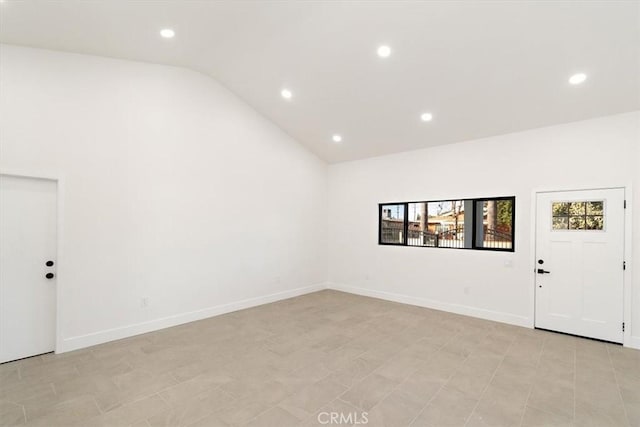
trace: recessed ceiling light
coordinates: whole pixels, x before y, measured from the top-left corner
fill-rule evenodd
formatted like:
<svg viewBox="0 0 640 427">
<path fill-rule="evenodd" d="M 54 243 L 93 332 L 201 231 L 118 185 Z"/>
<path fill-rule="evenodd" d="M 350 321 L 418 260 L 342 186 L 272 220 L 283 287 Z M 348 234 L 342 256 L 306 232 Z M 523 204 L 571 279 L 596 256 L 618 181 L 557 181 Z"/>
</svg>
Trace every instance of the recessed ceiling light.
<svg viewBox="0 0 640 427">
<path fill-rule="evenodd" d="M 341 142 L 342 140 L 342 136 L 338 134 L 334 134 L 332 137 L 332 140 L 337 143 Z"/>
<path fill-rule="evenodd" d="M 378 56 L 384 58 L 386 58 L 390 56 L 391 52 L 391 48 L 387 45 L 382 45 L 378 47 L 377 52 Z"/>
<path fill-rule="evenodd" d="M 578 73 L 573 75 L 569 78 L 569 83 L 573 85 L 578 85 L 586 81 L 587 77 L 586 74 L 582 73 Z"/>
<path fill-rule="evenodd" d="M 166 29 L 162 29 L 160 32 L 160 35 L 164 38 L 172 38 L 175 36 L 175 32 L 173 29 L 167 28 Z"/>
<path fill-rule="evenodd" d="M 281 92 L 281 96 L 285 99 L 291 99 L 293 95 L 293 93 L 288 89 L 282 89 Z"/>
<path fill-rule="evenodd" d="M 422 121 L 427 122 L 431 121 L 433 119 L 433 115 L 430 113 L 424 113 L 422 114 L 421 114 L 420 118 Z"/>
</svg>

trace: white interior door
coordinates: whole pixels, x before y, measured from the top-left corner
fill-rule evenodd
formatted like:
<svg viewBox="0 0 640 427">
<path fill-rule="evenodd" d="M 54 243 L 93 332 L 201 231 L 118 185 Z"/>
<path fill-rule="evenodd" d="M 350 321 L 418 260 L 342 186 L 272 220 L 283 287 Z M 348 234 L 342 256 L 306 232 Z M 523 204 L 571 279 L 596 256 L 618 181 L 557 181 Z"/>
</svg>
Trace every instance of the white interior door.
<svg viewBox="0 0 640 427">
<path fill-rule="evenodd" d="M 53 181 L 0 175 L 0 363 L 53 351 L 55 347 L 56 255 L 56 222 L 57 184 Z"/>
<path fill-rule="evenodd" d="M 536 327 L 620 343 L 623 341 L 623 271 L 624 249 L 624 188 L 580 191 L 537 193 L 536 239 L 536 299 L 535 322 Z"/>
</svg>

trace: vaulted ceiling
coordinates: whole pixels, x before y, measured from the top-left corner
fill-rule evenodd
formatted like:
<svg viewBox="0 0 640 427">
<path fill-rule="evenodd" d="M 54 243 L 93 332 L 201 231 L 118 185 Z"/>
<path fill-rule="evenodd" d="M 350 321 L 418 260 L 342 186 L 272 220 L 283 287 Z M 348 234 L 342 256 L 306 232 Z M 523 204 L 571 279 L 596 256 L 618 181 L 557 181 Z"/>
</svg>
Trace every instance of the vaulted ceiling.
<svg viewBox="0 0 640 427">
<path fill-rule="evenodd" d="M 0 4 L 0 42 L 188 67 L 212 76 L 321 157 L 332 163 L 473 139 L 640 109 L 640 9 L 637 1 L 455 1 L 272 1 L 250 2 L 228 1 L 5 1 Z M 588 79 L 581 85 L 570 85 L 567 79 L 577 73 L 585 73 Z M 158 34 L 163 27 L 175 30 L 175 38 L 165 39 Z M 384 59 L 376 54 L 380 45 L 390 46 L 391 54 Z M 284 99 L 280 92 L 286 88 L 292 92 L 292 99 Z M 427 111 L 434 118 L 426 123 L 419 117 Z M 334 133 L 343 136 L 340 144 L 332 141 Z"/>
</svg>

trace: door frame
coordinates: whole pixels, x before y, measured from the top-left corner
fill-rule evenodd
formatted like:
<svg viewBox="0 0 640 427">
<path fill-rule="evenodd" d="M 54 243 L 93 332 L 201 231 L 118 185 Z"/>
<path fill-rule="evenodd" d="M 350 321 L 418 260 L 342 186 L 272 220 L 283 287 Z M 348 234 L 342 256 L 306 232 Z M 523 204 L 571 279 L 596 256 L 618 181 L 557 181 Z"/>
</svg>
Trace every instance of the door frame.
<svg viewBox="0 0 640 427">
<path fill-rule="evenodd" d="M 633 343 L 631 334 L 632 326 L 631 307 L 632 309 L 632 280 L 633 266 L 631 262 L 633 258 L 632 249 L 632 209 L 633 203 L 632 196 L 633 192 L 631 182 L 624 185 L 617 185 L 601 186 L 569 188 L 537 188 L 532 191 L 531 200 L 531 220 L 530 247 L 531 255 L 529 263 L 530 269 L 532 276 L 530 289 L 531 309 L 531 327 L 535 329 L 536 303 L 536 265 L 537 229 L 537 195 L 540 193 L 549 193 L 579 191 L 602 190 L 622 189 L 624 192 L 624 198 L 626 202 L 626 208 L 624 211 L 624 228 L 623 259 L 626 263 L 626 268 L 623 272 L 623 321 L 625 325 L 625 329 L 623 333 L 623 347 L 640 348 L 640 345 Z"/>
<path fill-rule="evenodd" d="M 9 169 L 3 167 L 0 171 L 0 175 L 8 176 L 18 178 L 45 180 L 55 182 L 57 190 L 56 195 L 56 265 L 55 316 L 56 320 L 55 331 L 55 346 L 54 353 L 58 354 L 64 352 L 64 342 L 61 328 L 63 324 L 62 319 L 63 308 L 62 293 L 61 291 L 64 275 L 62 247 L 63 235 L 63 220 L 64 178 L 60 174 L 44 171 L 40 172 L 36 171 Z M 62 270 L 63 274 L 59 274 Z"/>
</svg>

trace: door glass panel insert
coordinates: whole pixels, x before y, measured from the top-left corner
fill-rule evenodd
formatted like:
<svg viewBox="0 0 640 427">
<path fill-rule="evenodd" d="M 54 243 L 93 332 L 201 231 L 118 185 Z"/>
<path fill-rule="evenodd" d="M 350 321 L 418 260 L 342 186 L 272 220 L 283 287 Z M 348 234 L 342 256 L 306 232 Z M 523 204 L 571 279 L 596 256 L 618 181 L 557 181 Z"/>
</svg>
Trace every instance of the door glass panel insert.
<svg viewBox="0 0 640 427">
<path fill-rule="evenodd" d="M 595 215 L 602 216 L 603 214 L 603 202 L 601 201 L 597 201 L 593 202 L 587 202 L 586 206 L 587 208 L 587 212 L 586 210 L 587 215 Z"/>
<path fill-rule="evenodd" d="M 584 230 L 585 228 L 585 220 L 584 216 L 570 216 L 569 219 L 569 229 L 574 230 Z"/>
<path fill-rule="evenodd" d="M 552 230 L 603 230 L 604 226 L 604 201 L 581 201 L 577 202 L 552 202 Z"/>
<path fill-rule="evenodd" d="M 557 217 L 554 216 L 552 226 L 554 230 L 564 230 L 568 229 L 568 217 L 565 216 Z"/>
</svg>

